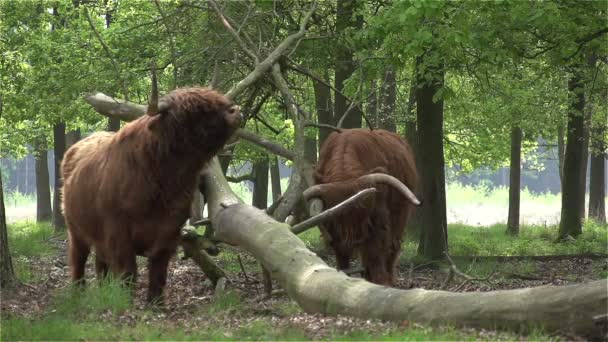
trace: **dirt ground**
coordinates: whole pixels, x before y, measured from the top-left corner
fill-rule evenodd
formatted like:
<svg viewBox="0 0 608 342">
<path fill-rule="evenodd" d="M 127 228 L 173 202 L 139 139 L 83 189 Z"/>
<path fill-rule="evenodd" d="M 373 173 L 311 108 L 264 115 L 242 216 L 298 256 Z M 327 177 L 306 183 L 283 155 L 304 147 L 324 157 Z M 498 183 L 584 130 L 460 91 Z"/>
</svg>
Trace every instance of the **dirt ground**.
<svg viewBox="0 0 608 342">
<path fill-rule="evenodd" d="M 345 333 L 363 328 L 371 334 L 381 333 L 410 323 L 406 322 L 401 324 L 341 317 L 327 317 L 303 313 L 285 294 L 278 294 L 269 299 L 264 298 L 259 265 L 248 253 L 231 249 L 226 253 L 240 253 L 246 271 L 232 271 L 228 287 L 241 295 L 243 304 L 238 313 L 200 316 L 200 306 L 213 302 L 214 290 L 200 269 L 191 260 L 182 260 L 179 255 L 174 258 L 169 270 L 165 307 L 154 314 L 143 317 L 139 313 L 144 306 L 147 276 L 146 268 L 141 266 L 134 308 L 118 316 L 108 312 L 103 319 L 121 324 L 134 325 L 143 321 L 147 324 L 162 323 L 192 331 L 201 327 L 218 325 L 237 328 L 261 316 L 271 320 L 273 325 L 298 326 L 312 339 L 322 339 L 337 331 Z M 486 291 L 544 285 L 548 284 L 561 285 L 599 279 L 602 271 L 608 270 L 608 259 L 594 258 L 571 258 L 554 260 L 497 260 L 497 272 L 480 281 L 467 281 L 457 276 L 443 288 L 454 291 Z M 48 311 L 50 300 L 56 290 L 68 286 L 69 276 L 65 253 L 66 240 L 51 240 L 57 248 L 57 256 L 38 258 L 30 261 L 34 273 L 42 275 L 42 279 L 34 285 L 24 285 L 15 290 L 2 292 L 2 317 L 15 316 L 34 318 Z M 397 287 L 405 289 L 411 288 L 440 289 L 447 276 L 446 271 L 421 267 L 413 267 L 406 262 L 400 266 Z M 473 334 L 482 339 L 500 338 L 500 333 L 493 331 L 471 330 Z M 88 261 L 87 280 L 93 280 L 92 262 Z M 576 336 L 557 336 L 561 340 L 581 340 Z M 323 256 L 329 264 L 333 264 L 333 256 Z M 219 265 L 223 267 L 229 266 L 220 261 Z M 519 338 L 525 341 L 525 335 Z"/>
</svg>

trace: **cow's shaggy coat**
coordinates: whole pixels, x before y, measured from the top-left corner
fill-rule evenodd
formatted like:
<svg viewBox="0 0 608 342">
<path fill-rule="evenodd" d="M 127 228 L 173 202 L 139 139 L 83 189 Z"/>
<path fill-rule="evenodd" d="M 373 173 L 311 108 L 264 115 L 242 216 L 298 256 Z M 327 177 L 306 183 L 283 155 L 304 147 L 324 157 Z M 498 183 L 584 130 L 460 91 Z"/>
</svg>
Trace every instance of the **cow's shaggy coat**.
<svg viewBox="0 0 608 342">
<path fill-rule="evenodd" d="M 158 111 L 147 114 L 127 124 L 118 133 L 95 133 L 72 146 L 65 154 L 62 164 L 63 190 L 63 205 L 69 236 L 69 262 L 72 280 L 83 284 L 85 263 L 92 248 L 96 252 L 95 268 L 99 278 L 109 272 L 134 282 L 137 274 L 136 255 L 146 256 L 148 260 L 149 280 L 148 301 L 160 299 L 166 281 L 168 262 L 179 244 L 180 229 L 189 216 L 189 208 L 201 168 L 216 154 L 239 125 L 241 117 L 238 107 L 220 93 L 206 88 L 185 88 L 176 90 L 161 98 Z"/>
<path fill-rule="evenodd" d="M 347 269 L 352 257 L 359 254 L 365 273 L 365 278 L 371 282 L 391 286 L 394 282 L 394 269 L 400 253 L 402 239 L 407 221 L 414 206 L 396 189 L 387 185 L 374 185 L 379 191 L 369 200 L 321 225 L 321 230 L 325 239 L 335 252 L 338 269 Z M 358 191 L 372 185 L 361 182 L 358 178 L 364 175 L 374 173 L 384 173 L 394 176 L 414 192 L 417 175 L 414 156 L 411 148 L 406 141 L 396 134 L 384 130 L 350 129 L 332 133 L 322 146 L 314 176 L 316 184 L 332 184 L 326 187 L 321 195 L 325 207 L 331 207 L 343 201 Z"/>
</svg>

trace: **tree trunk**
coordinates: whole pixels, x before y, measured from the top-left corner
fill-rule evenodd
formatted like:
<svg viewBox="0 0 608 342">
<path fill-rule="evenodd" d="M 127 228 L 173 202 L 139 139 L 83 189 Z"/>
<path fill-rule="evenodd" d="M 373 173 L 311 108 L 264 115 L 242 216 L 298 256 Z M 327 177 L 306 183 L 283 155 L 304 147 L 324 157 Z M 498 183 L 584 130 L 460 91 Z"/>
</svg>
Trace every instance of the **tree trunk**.
<svg viewBox="0 0 608 342">
<path fill-rule="evenodd" d="M 586 200 L 586 187 L 587 175 L 589 159 L 589 154 L 590 118 L 590 110 L 585 115 L 585 119 L 583 129 L 583 147 L 581 167 L 580 181 L 580 185 L 582 193 L 582 200 L 579 205 L 580 215 L 582 220 L 584 220 L 586 216 L 586 208 L 585 204 Z"/>
<path fill-rule="evenodd" d="M 118 132 L 120 128 L 120 120 L 116 118 L 108 118 L 107 130 L 111 132 Z"/>
<path fill-rule="evenodd" d="M 355 13 L 357 9 L 357 0 L 337 0 L 336 25 L 336 31 L 338 35 L 343 35 L 337 44 L 335 62 L 335 88 L 344 93 L 344 82 L 351 77 L 355 70 L 355 64 L 353 60 L 353 53 L 346 41 L 346 37 L 344 37 L 349 29 L 360 29 L 362 26 L 362 19 L 358 14 L 355 18 Z M 350 112 L 343 122 L 342 128 L 360 128 L 362 123 L 362 114 L 360 110 L 355 107 Z M 336 122 L 343 116 L 349 107 L 348 100 L 341 94 L 335 91 L 335 98 L 334 115 Z"/>
<path fill-rule="evenodd" d="M 272 187 L 272 198 L 273 202 L 277 201 L 281 195 L 282 191 L 281 190 L 281 182 L 280 175 L 279 160 L 277 156 L 273 156 L 270 165 L 271 189 Z"/>
<path fill-rule="evenodd" d="M 310 163 L 314 165 L 317 161 L 317 139 L 316 135 L 308 135 L 307 133 L 305 141 L 305 159 Z"/>
<path fill-rule="evenodd" d="M 81 140 L 81 133 L 80 129 L 76 129 L 76 130 L 69 131 L 66 135 L 66 141 L 65 139 L 66 147 L 66 151 L 73 145 L 80 140 Z"/>
<path fill-rule="evenodd" d="M 589 200 L 589 217 L 600 223 L 606 223 L 606 211 L 605 207 L 606 187 L 606 153 L 606 123 L 608 118 L 604 115 L 604 122 L 595 122 L 591 132 L 591 150 Z"/>
<path fill-rule="evenodd" d="M 368 100 L 366 106 L 365 113 L 370 120 L 373 124 L 374 128 L 380 127 L 380 121 L 381 119 L 379 115 L 378 106 L 378 97 L 377 80 L 374 78 L 369 81 L 369 91 Z"/>
<path fill-rule="evenodd" d="M 337 121 L 333 118 L 332 111 L 332 106 L 331 93 L 330 88 L 326 85 L 318 81 L 314 80 L 313 85 L 315 97 L 315 103 L 317 114 L 318 122 L 322 124 L 335 125 Z M 324 142 L 332 131 L 327 129 L 318 129 L 318 149 L 320 149 Z M 324 78 L 327 80 L 328 77 Z"/>
<path fill-rule="evenodd" d="M 51 204 L 51 198 L 49 177 L 48 162 L 47 147 L 46 138 L 40 138 L 35 140 L 35 161 L 37 205 L 37 222 L 51 221 L 53 214 Z"/>
<path fill-rule="evenodd" d="M 511 132 L 511 147 L 510 170 L 509 197 L 509 207 L 508 214 L 507 233 L 513 235 L 519 235 L 520 203 L 521 170 L 521 155 L 522 131 L 520 127 L 513 125 Z"/>
<path fill-rule="evenodd" d="M 526 332 L 541 326 L 548 332 L 559 331 L 588 335 L 599 334 L 601 329 L 593 323 L 593 317 L 604 313 L 608 304 L 607 281 L 601 280 L 584 284 L 557 287 L 547 286 L 502 291 L 458 293 L 418 289 L 402 290 L 376 285 L 359 278 L 351 278 L 329 266 L 321 259 L 309 250 L 299 238 L 290 232 L 288 225 L 277 222 L 257 209 L 242 204 L 222 175 L 219 164 L 216 159 L 211 162 L 204 180 L 211 215 L 217 238 L 248 251 L 269 270 L 290 297 L 296 301 L 305 312 L 332 315 L 341 314 L 369 319 L 373 318 L 400 322 L 410 321 L 494 329 L 498 328 Z"/>
<path fill-rule="evenodd" d="M 61 190 L 62 184 L 60 168 L 61 162 L 66 149 L 65 123 L 60 122 L 55 124 L 53 128 L 54 138 L 55 175 L 53 201 L 53 224 L 56 231 L 61 231 L 65 229 L 65 220 L 61 208 Z"/>
<path fill-rule="evenodd" d="M 416 82 L 415 71 L 414 71 L 409 90 L 408 101 L 406 109 L 405 118 L 406 126 L 405 137 L 412 148 L 415 158 L 418 174 L 421 175 L 420 168 L 420 162 L 418 150 L 418 136 L 416 124 L 416 115 L 415 111 L 416 105 Z M 409 236 L 420 239 L 423 232 L 422 225 L 422 210 L 415 210 L 408 222 L 407 231 Z M 422 189 L 421 176 L 419 176 L 417 181 L 416 188 L 417 189 L 415 193 L 418 198 L 422 198 Z"/>
<path fill-rule="evenodd" d="M 378 127 L 392 132 L 396 132 L 396 127 L 394 113 L 395 115 L 396 91 L 396 73 L 394 65 L 389 65 L 386 69 L 382 86 L 380 105 L 380 123 Z"/>
<path fill-rule="evenodd" d="M 558 165 L 560 180 L 563 180 L 563 168 L 564 164 L 565 148 L 565 129 L 564 127 L 561 123 L 558 128 Z"/>
<path fill-rule="evenodd" d="M 418 85 L 416 89 L 417 111 L 417 129 L 419 146 L 424 146 L 424 152 L 419 155 L 419 167 L 422 187 L 423 203 L 421 209 L 421 222 L 423 229 L 418 250 L 419 254 L 426 259 L 436 260 L 444 258 L 448 247 L 447 242 L 447 226 L 444 159 L 443 144 L 443 98 L 433 102 L 434 95 L 443 87 L 444 73 L 443 66 L 427 67 L 425 71 L 420 67 L 424 62 L 420 56 L 417 60 L 417 81 Z M 434 75 L 433 81 L 425 81 L 423 75 L 430 72 Z"/>
<path fill-rule="evenodd" d="M 3 191 L 1 169 L 0 171 L 0 288 L 4 288 L 14 282 L 16 279 L 13 268 L 12 261 L 9 249 L 5 208 L 4 205 Z"/>
<path fill-rule="evenodd" d="M 268 178 L 269 161 L 267 157 L 265 157 L 255 162 L 253 172 L 255 180 L 254 179 L 254 184 L 252 200 L 252 205 L 259 209 L 263 209 L 267 208 L 268 186 Z"/>
<path fill-rule="evenodd" d="M 569 80 L 568 85 L 570 101 L 570 107 L 568 113 L 567 140 L 565 152 L 562 182 L 562 201 L 561 216 L 559 234 L 560 238 L 564 238 L 568 235 L 575 237 L 582 233 L 582 220 L 580 207 L 580 203 L 584 201 L 584 194 L 581 185 L 581 177 L 583 159 L 584 141 L 584 123 L 585 119 L 584 115 L 585 101 L 582 78 L 580 71 L 576 70 Z"/>
<path fill-rule="evenodd" d="M 194 222 L 202 220 L 204 217 L 203 213 L 204 209 L 204 203 L 201 192 L 197 189 L 193 192 L 193 197 L 192 202 L 190 208 L 190 222 Z"/>
</svg>

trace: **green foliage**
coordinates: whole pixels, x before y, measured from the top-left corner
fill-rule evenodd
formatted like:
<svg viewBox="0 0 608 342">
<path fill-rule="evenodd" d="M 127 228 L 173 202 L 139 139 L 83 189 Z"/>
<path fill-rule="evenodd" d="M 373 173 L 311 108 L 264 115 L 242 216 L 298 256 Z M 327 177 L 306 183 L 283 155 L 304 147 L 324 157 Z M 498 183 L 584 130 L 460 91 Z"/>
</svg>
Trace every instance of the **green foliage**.
<svg viewBox="0 0 608 342">
<path fill-rule="evenodd" d="M 53 299 L 55 314 L 60 316 L 73 318 L 82 317 L 82 315 L 89 315 L 92 319 L 105 312 L 110 312 L 114 314 L 120 314 L 129 308 L 132 300 L 130 290 L 122 284 L 122 282 L 109 276 L 101 281 L 85 287 L 71 286 L 61 290 Z"/>
<path fill-rule="evenodd" d="M 48 240 L 54 233 L 53 227 L 48 223 L 37 223 L 26 221 L 8 225 L 8 235 L 10 250 L 13 257 L 18 258 L 22 257 L 27 258 L 45 256 L 49 255 L 53 252 L 53 248 L 49 245 Z"/>
</svg>

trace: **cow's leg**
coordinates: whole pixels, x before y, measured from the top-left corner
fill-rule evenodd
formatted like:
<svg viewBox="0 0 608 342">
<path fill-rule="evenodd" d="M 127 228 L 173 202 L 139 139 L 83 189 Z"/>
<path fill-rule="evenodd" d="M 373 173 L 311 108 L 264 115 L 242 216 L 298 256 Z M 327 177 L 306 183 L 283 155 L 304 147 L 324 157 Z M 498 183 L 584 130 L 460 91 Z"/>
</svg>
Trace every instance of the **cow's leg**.
<svg viewBox="0 0 608 342">
<path fill-rule="evenodd" d="M 391 241 L 391 245 L 389 248 L 389 253 L 386 260 L 387 264 L 386 263 L 387 270 L 389 274 L 389 282 L 392 286 L 395 282 L 397 265 L 399 261 L 400 255 L 401 243 L 401 239 Z"/>
<path fill-rule="evenodd" d="M 68 261 L 70 268 L 71 274 L 71 278 L 74 283 L 78 285 L 85 285 L 84 275 L 85 271 L 85 266 L 88 256 L 90 252 L 90 247 L 81 239 L 77 237 L 69 230 L 68 236 L 69 242 Z"/>
<path fill-rule="evenodd" d="M 168 264 L 173 253 L 169 251 L 164 251 L 159 254 L 152 257 L 148 258 L 149 284 L 147 299 L 149 304 L 154 303 L 163 304 L 163 290 L 166 284 Z"/>
<path fill-rule="evenodd" d="M 119 227 L 122 229 L 109 229 L 105 232 L 114 232 L 113 236 L 109 239 L 108 249 L 104 253 L 111 255 L 111 262 L 109 262 L 110 269 L 116 279 L 121 279 L 130 289 L 133 294 L 135 293 L 135 288 L 137 273 L 136 254 L 128 235 L 128 230 L 123 227 Z"/>
<path fill-rule="evenodd" d="M 371 217 L 368 237 L 361 246 L 361 258 L 362 264 L 365 270 L 365 278 L 369 281 L 377 284 L 391 286 L 392 284 L 392 276 L 391 269 L 387 267 L 391 253 L 391 237 L 388 214 L 385 210 L 379 209 L 373 213 Z M 383 208 L 381 205 L 377 208 Z"/>
<path fill-rule="evenodd" d="M 95 262 L 95 270 L 98 281 L 100 281 L 106 278 L 107 274 L 108 274 L 109 268 L 108 264 L 104 261 L 104 257 L 100 253 L 96 251 Z"/>
</svg>

